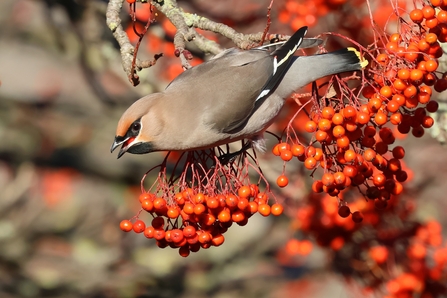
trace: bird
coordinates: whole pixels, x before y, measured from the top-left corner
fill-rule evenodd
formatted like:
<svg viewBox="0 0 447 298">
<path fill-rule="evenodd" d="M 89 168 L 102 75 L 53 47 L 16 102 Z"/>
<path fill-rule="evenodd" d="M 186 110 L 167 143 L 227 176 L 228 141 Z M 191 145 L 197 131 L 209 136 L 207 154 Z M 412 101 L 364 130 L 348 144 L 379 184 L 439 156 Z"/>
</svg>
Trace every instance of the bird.
<svg viewBox="0 0 447 298">
<path fill-rule="evenodd" d="M 134 102 L 123 114 L 118 123 L 114 140 L 110 152 L 121 146 L 118 159 L 125 153 L 142 154 L 158 151 L 182 151 L 203 150 L 245 139 L 249 140 L 252 147 L 260 151 L 265 151 L 265 142 L 263 134 L 274 121 L 289 96 L 297 90 L 320 78 L 330 75 L 363 69 L 368 63 L 355 48 L 346 48 L 332 52 L 306 56 L 298 56 L 294 53 L 301 47 L 309 47 L 321 43 L 321 39 L 312 39 L 304 38 L 307 32 L 307 27 L 301 27 L 288 40 L 272 52 L 262 47 L 243 50 L 233 48 L 226 50 L 207 61 L 184 71 L 171 82 L 164 91 L 147 95 Z"/>
</svg>

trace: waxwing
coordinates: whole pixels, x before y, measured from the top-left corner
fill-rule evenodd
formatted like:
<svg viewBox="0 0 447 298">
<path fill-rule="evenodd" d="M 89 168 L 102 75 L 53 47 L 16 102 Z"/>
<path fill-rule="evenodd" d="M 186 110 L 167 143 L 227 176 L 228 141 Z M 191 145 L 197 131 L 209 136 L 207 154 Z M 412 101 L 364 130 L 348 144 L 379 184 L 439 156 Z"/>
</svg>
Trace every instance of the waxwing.
<svg viewBox="0 0 447 298">
<path fill-rule="evenodd" d="M 141 154 L 157 151 L 183 151 L 205 149 L 244 139 L 250 140 L 254 148 L 261 150 L 265 147 L 263 133 L 274 120 L 280 111 L 285 101 L 293 92 L 322 77 L 349 71 L 359 70 L 366 66 L 367 61 L 361 58 L 359 52 L 352 48 L 347 48 L 333 52 L 308 56 L 293 56 L 299 47 L 308 47 L 320 43 L 318 39 L 304 39 L 308 27 L 303 27 L 296 31 L 289 40 L 273 51 L 269 51 L 264 48 L 256 48 L 248 50 L 230 49 L 199 65 L 186 70 L 172 81 L 163 92 L 149 94 L 136 101 L 125 111 L 118 123 L 114 142 L 111 148 L 111 153 L 122 144 L 118 159 L 125 153 Z"/>
</svg>

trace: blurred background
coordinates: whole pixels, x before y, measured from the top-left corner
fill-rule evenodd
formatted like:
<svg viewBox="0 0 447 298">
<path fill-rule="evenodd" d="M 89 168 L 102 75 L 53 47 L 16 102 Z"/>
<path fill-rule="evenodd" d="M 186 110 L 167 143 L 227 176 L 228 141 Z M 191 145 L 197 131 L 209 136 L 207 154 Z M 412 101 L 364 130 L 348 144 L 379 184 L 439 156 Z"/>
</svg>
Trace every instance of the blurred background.
<svg viewBox="0 0 447 298">
<path fill-rule="evenodd" d="M 122 68 L 118 47 L 105 23 L 106 0 L 1 0 L 0 6 L 0 297 L 298 297 L 360 297 L 366 295 L 360 283 L 347 283 L 330 249 L 314 246 L 309 252 L 284 257 L 284 248 L 293 237 L 315 241 L 293 228 L 293 208 L 278 218 L 254 216 L 246 227 L 233 226 L 226 235 L 226 242 L 221 247 L 202 250 L 184 259 L 173 249 L 159 249 L 154 242 L 134 233 L 126 234 L 119 229 L 119 222 L 134 215 L 138 210 L 139 181 L 147 170 L 162 160 L 163 154 L 157 153 L 141 156 L 126 155 L 119 160 L 109 152 L 118 119 L 124 110 L 134 101 L 145 94 L 163 89 L 181 70 L 180 61 L 172 57 L 172 35 L 163 19 L 151 26 L 150 37 L 143 42 L 140 55 L 148 58 L 164 50 L 166 54 L 155 66 L 140 73 L 141 83 L 136 89 L 130 85 Z M 412 199 L 418 197 L 412 220 L 438 220 L 443 227 L 447 224 L 446 178 L 447 156 L 438 141 L 427 135 L 420 139 L 400 140 L 407 148 L 406 163 L 415 175 L 409 186 Z M 266 21 L 266 9 L 271 1 L 208 1 L 178 1 L 187 10 L 227 24 L 244 33 L 263 31 Z M 332 27 L 346 10 L 344 1 L 315 1 L 313 13 L 288 15 L 284 12 L 300 1 L 276 1 L 272 13 L 272 32 L 291 34 L 295 27 L 307 24 L 312 26 L 310 35 L 337 29 Z M 294 183 L 280 194 L 292 205 L 300 203 L 309 192 L 309 184 L 297 170 Z M 282 168 L 267 157 L 261 159 L 268 178 L 275 179 Z M 210 36 L 225 47 L 231 46 L 230 42 L 222 38 Z M 122 15 L 126 29 L 131 24 L 124 8 Z M 197 63 L 206 58 L 202 53 L 193 52 Z"/>
</svg>

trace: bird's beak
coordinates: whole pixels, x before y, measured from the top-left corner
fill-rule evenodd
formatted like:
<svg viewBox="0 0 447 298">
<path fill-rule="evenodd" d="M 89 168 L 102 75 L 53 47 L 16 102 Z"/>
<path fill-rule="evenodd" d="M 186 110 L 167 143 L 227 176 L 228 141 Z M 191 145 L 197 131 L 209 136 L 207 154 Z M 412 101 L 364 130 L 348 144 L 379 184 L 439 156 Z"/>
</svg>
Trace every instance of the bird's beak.
<svg viewBox="0 0 447 298">
<path fill-rule="evenodd" d="M 113 143 L 111 147 L 111 153 L 119 146 L 126 143 L 130 138 L 131 137 L 129 137 L 122 139 L 120 138 L 122 137 L 115 137 L 115 141 Z M 123 145 L 120 150 L 118 154 L 117 158 L 119 158 L 126 152 L 129 147 L 130 146 L 125 146 Z"/>
</svg>

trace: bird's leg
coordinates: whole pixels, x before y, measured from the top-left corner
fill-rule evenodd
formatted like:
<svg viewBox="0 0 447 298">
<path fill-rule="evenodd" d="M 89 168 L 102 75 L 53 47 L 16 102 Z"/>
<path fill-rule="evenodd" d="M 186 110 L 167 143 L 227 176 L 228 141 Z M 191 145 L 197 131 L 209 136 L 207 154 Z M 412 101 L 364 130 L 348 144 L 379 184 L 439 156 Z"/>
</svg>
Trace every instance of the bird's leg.
<svg viewBox="0 0 447 298">
<path fill-rule="evenodd" d="M 252 142 L 248 142 L 244 144 L 244 145 L 241 149 L 235 152 L 231 153 L 227 153 L 222 155 L 218 157 L 219 162 L 223 165 L 225 165 L 229 163 L 234 161 L 236 157 L 248 150 L 252 146 Z"/>
</svg>

